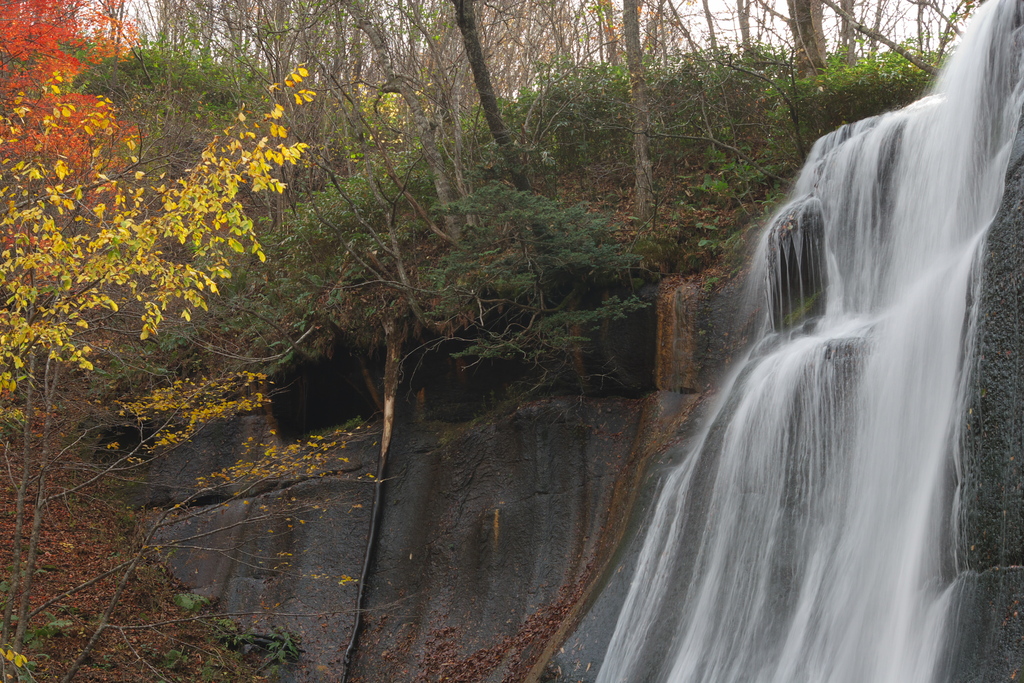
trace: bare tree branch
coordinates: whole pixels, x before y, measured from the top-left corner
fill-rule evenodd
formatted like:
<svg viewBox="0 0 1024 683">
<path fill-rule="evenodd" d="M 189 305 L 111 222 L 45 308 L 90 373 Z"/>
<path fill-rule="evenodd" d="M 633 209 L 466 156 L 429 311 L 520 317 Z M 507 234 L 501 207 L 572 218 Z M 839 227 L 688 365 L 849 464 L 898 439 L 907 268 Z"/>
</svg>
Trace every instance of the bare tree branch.
<svg viewBox="0 0 1024 683">
<path fill-rule="evenodd" d="M 858 21 L 832 0 L 821 0 L 840 16 L 848 21 L 855 30 L 885 45 L 906 59 L 912 64 L 923 71 L 933 76 L 937 75 L 938 71 L 936 67 L 929 64 L 879 32 L 868 27 Z"/>
</svg>

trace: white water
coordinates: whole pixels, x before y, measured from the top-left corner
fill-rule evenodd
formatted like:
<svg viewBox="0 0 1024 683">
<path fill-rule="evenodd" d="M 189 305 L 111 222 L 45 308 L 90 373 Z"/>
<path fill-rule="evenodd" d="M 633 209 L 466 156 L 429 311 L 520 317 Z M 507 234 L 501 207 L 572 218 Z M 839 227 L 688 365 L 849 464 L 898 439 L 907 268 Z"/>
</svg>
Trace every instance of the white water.
<svg viewBox="0 0 1024 683">
<path fill-rule="evenodd" d="M 787 207 L 767 231 L 756 257 L 765 289 L 785 276 L 778 234 L 814 233 L 813 213 L 820 209 L 824 256 L 816 262 L 807 244 L 795 240 L 788 253 L 804 274 L 820 266 L 828 280 L 811 320 L 776 333 L 767 312 L 762 335 L 727 387 L 698 444 L 664 480 L 632 583 L 597 682 L 602 683 L 709 683 L 713 682 L 904 683 L 941 681 L 951 583 L 956 573 L 956 429 L 964 410 L 962 359 L 972 352 L 974 263 L 1000 198 L 1008 153 L 1020 110 L 1020 1 L 992 0 L 981 8 L 933 96 L 900 112 L 850 126 L 816 144 Z M 812 216 L 797 224 L 784 218 L 801 213 Z M 785 327 L 787 312 L 784 308 L 774 326 Z"/>
</svg>

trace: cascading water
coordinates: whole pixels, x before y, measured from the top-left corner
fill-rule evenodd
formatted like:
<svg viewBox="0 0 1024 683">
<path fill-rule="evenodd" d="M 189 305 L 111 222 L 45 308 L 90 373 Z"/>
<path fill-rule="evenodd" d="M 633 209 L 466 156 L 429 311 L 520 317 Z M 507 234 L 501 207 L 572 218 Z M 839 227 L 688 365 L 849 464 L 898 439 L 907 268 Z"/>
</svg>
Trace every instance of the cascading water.
<svg viewBox="0 0 1024 683">
<path fill-rule="evenodd" d="M 965 404 L 964 358 L 972 354 L 976 257 L 1000 198 L 1009 149 L 1021 109 L 1020 36 L 1024 13 L 1020 0 L 992 0 L 980 10 L 932 96 L 904 110 L 849 126 L 817 142 L 790 200 L 767 229 L 756 255 L 755 283 L 763 284 L 764 331 L 729 383 L 699 442 L 663 483 L 632 582 L 598 679 L 599 683 L 803 682 L 902 683 L 940 681 L 956 559 L 956 433 Z"/>
</svg>

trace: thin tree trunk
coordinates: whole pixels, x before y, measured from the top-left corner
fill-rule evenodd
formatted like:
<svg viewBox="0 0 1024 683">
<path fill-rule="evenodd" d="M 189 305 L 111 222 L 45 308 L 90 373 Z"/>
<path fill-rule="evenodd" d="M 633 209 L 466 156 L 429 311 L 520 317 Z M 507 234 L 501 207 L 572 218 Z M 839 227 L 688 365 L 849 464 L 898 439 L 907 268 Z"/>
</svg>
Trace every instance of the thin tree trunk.
<svg viewBox="0 0 1024 683">
<path fill-rule="evenodd" d="M 72 665 L 61 679 L 61 683 L 70 683 L 76 675 L 96 646 L 100 638 L 110 624 L 110 618 L 120 602 L 130 578 L 135 574 L 135 570 L 139 563 L 144 558 L 144 553 L 140 551 L 132 561 L 125 569 L 105 610 L 101 616 L 92 635 Z"/>
<path fill-rule="evenodd" d="M 10 644 L 17 652 L 23 650 L 25 634 L 27 630 L 31 607 L 30 603 L 44 512 L 45 512 L 45 471 L 39 473 L 36 479 L 36 492 L 33 510 L 33 521 L 28 544 L 27 555 L 23 565 L 23 577 L 20 587 L 20 598 L 17 612 L 18 622 L 14 637 Z"/>
<path fill-rule="evenodd" d="M 880 33 L 883 16 L 883 10 L 884 0 L 877 0 L 877 3 L 875 7 L 875 14 L 872 28 L 874 35 L 869 35 L 869 49 L 872 53 L 876 51 L 878 47 L 879 41 L 877 37 Z"/>
<path fill-rule="evenodd" d="M 405 335 L 405 329 L 393 320 L 385 324 L 386 346 L 383 423 L 373 504 L 371 514 L 371 522 L 358 589 L 352 634 L 343 659 L 343 669 L 340 683 L 347 683 L 350 675 L 352 660 L 357 648 L 362 622 L 363 603 L 365 587 L 376 549 L 383 504 L 383 488 L 386 478 L 386 466 L 393 434 L 395 406 L 401 372 L 402 346 Z"/>
<path fill-rule="evenodd" d="M 937 69 L 879 32 L 869 28 L 858 22 L 850 15 L 845 16 L 849 18 L 854 29 L 863 34 L 885 45 L 898 54 L 902 56 L 915 66 L 927 73 L 931 75 L 937 75 Z M 841 16 L 845 14 L 841 7 L 832 0 L 821 0 L 824 4 L 828 6 Z"/>
<path fill-rule="evenodd" d="M 852 66 L 856 64 L 857 59 L 855 33 L 851 19 L 845 16 L 841 16 L 840 39 L 841 44 L 845 49 L 845 60 L 848 65 Z M 844 11 L 851 17 L 855 16 L 855 10 L 856 0 L 840 0 L 840 5 Z"/>
<path fill-rule="evenodd" d="M 614 20 L 614 7 L 611 0 L 598 0 L 598 7 L 600 8 L 599 19 L 603 35 L 602 44 L 602 50 L 605 60 L 610 66 L 618 66 L 618 38 L 615 31 Z"/>
<path fill-rule="evenodd" d="M 647 93 L 647 86 L 643 66 L 641 44 L 639 30 L 639 15 L 638 0 L 625 0 L 623 8 L 623 35 L 625 40 L 627 61 L 630 77 L 632 105 L 634 109 L 633 136 L 635 183 L 635 217 L 644 225 L 648 225 L 654 218 L 653 174 L 649 148 L 650 132 L 650 114 Z"/>
<path fill-rule="evenodd" d="M 344 7 L 360 29 L 367 37 L 388 76 L 388 81 L 384 87 L 385 92 L 396 92 L 400 94 L 411 112 L 415 127 L 419 135 L 425 161 L 431 170 L 438 199 L 443 204 L 448 204 L 456 200 L 434 132 L 435 127 L 429 119 L 409 78 L 404 74 L 399 74 L 392 59 L 383 35 L 372 23 L 355 2 L 347 2 Z M 457 241 L 461 234 L 461 221 L 455 216 L 446 216 L 446 232 L 453 241 Z"/>
<path fill-rule="evenodd" d="M 14 606 L 20 595 L 24 573 L 23 542 L 27 502 L 32 470 L 32 424 L 35 417 L 35 375 L 36 359 L 33 355 L 28 362 L 28 375 L 26 379 L 26 390 L 22 452 L 22 468 L 21 479 L 16 488 L 16 511 L 14 535 L 12 541 L 12 561 L 9 579 L 8 597 L 4 606 L 2 628 L 0 628 L 0 645 L 9 646 L 14 616 Z M 12 665 L 0 657 L 0 674 L 7 676 Z"/>
<path fill-rule="evenodd" d="M 737 0 L 737 18 L 740 30 L 741 40 L 741 46 L 744 51 L 749 50 L 751 46 L 750 25 L 750 4 L 751 0 Z"/>
<path fill-rule="evenodd" d="M 20 588 L 21 593 L 18 611 L 18 625 L 11 645 L 17 651 L 22 651 L 24 644 L 24 638 L 29 624 L 31 611 L 31 595 L 38 556 L 42 527 L 47 506 L 46 493 L 46 478 L 49 465 L 49 451 L 52 440 L 54 398 L 59 377 L 60 364 L 51 359 L 47 359 L 43 376 L 42 395 L 42 402 L 44 425 L 39 443 L 38 456 L 33 458 L 37 466 L 37 473 L 35 477 L 35 499 L 33 509 L 33 521 L 28 543 L 27 554 L 23 567 L 24 574 Z"/>
<path fill-rule="evenodd" d="M 714 17 L 709 4 L 709 0 L 702 0 L 703 9 L 708 27 L 710 45 L 713 50 L 717 50 L 717 38 Z"/>
<path fill-rule="evenodd" d="M 927 52 L 930 48 L 930 34 L 927 27 L 925 5 L 921 2 L 917 7 L 918 47 L 923 52 Z"/>
<path fill-rule="evenodd" d="M 163 511 L 147 532 L 138 550 L 130 560 L 122 564 L 123 571 L 117 585 L 97 623 L 90 638 L 73 663 L 62 678 L 60 683 L 70 683 L 98 644 L 101 637 L 109 626 L 111 617 L 120 603 L 129 582 L 135 574 L 138 566 L 147 555 L 147 549 L 160 528 L 162 528 L 173 509 L 169 508 Z M 88 582 L 78 587 L 84 587 Z"/>
<path fill-rule="evenodd" d="M 471 69 L 485 119 L 492 136 L 506 162 L 510 176 L 515 187 L 521 191 L 531 191 L 531 186 L 516 152 L 514 140 L 501 115 L 483 50 L 476 22 L 474 7 L 474 0 L 452 0 L 455 9 L 456 21 L 462 35 L 466 55 Z"/>
<path fill-rule="evenodd" d="M 665 33 L 665 8 L 666 0 L 658 0 L 657 9 L 650 13 L 650 18 L 647 23 L 646 32 L 646 42 L 645 49 L 648 54 L 660 61 L 664 61 L 668 56 L 666 48 Z"/>
</svg>

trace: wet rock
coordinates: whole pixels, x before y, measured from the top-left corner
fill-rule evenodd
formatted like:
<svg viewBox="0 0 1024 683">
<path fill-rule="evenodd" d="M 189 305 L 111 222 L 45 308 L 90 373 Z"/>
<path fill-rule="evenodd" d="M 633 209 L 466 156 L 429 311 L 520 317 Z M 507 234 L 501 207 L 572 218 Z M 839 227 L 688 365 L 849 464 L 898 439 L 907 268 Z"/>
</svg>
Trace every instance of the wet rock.
<svg viewBox="0 0 1024 683">
<path fill-rule="evenodd" d="M 700 333 L 699 324 L 701 306 L 705 295 L 699 281 L 668 279 L 661 284 L 658 307 L 658 344 L 656 364 L 656 381 L 659 389 L 684 393 L 697 393 L 699 385 L 699 356 L 697 352 Z"/>
<path fill-rule="evenodd" d="M 767 288 L 770 319 L 775 330 L 783 330 L 809 318 L 817 316 L 824 312 L 826 277 L 824 234 L 824 222 L 820 200 L 810 197 L 777 220 L 770 230 L 768 248 Z"/>
<path fill-rule="evenodd" d="M 1024 564 L 1024 425 L 1024 278 L 1024 148 L 1024 135 L 1018 135 L 1002 206 L 988 234 L 982 274 L 973 393 L 962 435 L 964 443 L 964 480 L 962 490 L 966 558 L 970 569 L 982 572 L 994 567 Z"/>
<path fill-rule="evenodd" d="M 1019 567 L 1024 564 L 1024 355 L 1024 131 L 1014 143 L 1003 202 L 989 232 L 983 258 L 976 353 L 969 404 L 961 430 L 962 457 L 960 557 L 968 572 L 961 577 L 963 586 L 957 611 L 958 620 L 950 638 L 954 642 L 951 681 L 983 683 L 1013 679 L 1024 662 L 1024 637 L 1017 607 L 1024 599 L 1024 578 Z"/>
<path fill-rule="evenodd" d="M 1021 654 L 1024 641 L 1024 567 L 992 568 L 980 573 L 969 571 L 960 576 L 957 582 L 955 599 L 958 607 L 953 614 L 952 631 L 957 637 L 948 653 L 943 679 L 958 683 L 990 683 L 1018 680 L 1024 664 Z"/>
<path fill-rule="evenodd" d="M 602 326 L 580 361 L 604 382 L 587 388 L 605 398 L 568 397 L 543 399 L 472 422 L 460 422 L 494 407 L 490 397 L 505 387 L 505 375 L 477 376 L 447 359 L 428 360 L 403 386 L 384 497 L 385 507 L 379 550 L 368 583 L 364 630 L 354 664 L 352 682 L 432 680 L 517 683 L 557 675 L 559 664 L 551 660 L 593 602 L 624 536 L 651 458 L 673 439 L 701 394 L 664 391 L 633 399 L 654 386 L 656 306 Z M 168 553 L 167 566 L 196 592 L 211 598 L 221 612 L 257 613 L 243 619 L 243 627 L 259 634 L 290 632 L 301 638 L 301 657 L 281 670 L 282 682 L 335 680 L 351 631 L 356 585 L 343 577 L 358 577 L 368 532 L 372 489 L 361 477 L 376 469 L 375 441 L 346 449 L 354 471 L 337 468 L 300 481 L 276 481 L 243 499 L 219 499 L 181 511 L 176 522 L 161 532 L 161 543 L 179 548 Z M 266 434 L 269 425 L 249 418 L 220 427 L 153 468 L 144 499 L 149 506 L 172 505 L 193 493 L 196 479 L 238 461 L 245 438 Z M 739 300 L 735 282 L 720 296 L 701 291 L 697 307 L 688 310 L 687 339 L 677 352 L 693 356 L 677 389 L 699 391 L 708 385 L 742 339 L 731 331 Z M 274 417 L 289 422 L 292 431 L 345 416 L 346 403 L 333 412 L 327 383 L 314 381 L 311 368 L 277 400 L 318 401 L 324 406 L 278 406 Z"/>
<path fill-rule="evenodd" d="M 300 483 L 283 490 L 202 508 L 188 508 L 177 517 L 181 520 L 163 529 L 156 541 L 168 548 L 165 562 L 173 574 L 197 593 L 215 601 L 216 611 L 237 616 L 241 632 L 260 633 L 286 632 L 300 644 L 302 652 L 296 663 L 287 666 L 281 680 L 325 681 L 324 672 L 338 672 L 351 627 L 357 582 L 362 563 L 373 489 L 363 481 L 328 476 Z"/>
<path fill-rule="evenodd" d="M 664 391 L 646 400 L 560 398 L 529 403 L 506 417 L 463 428 L 440 440 L 438 425 L 403 422 L 397 426 L 385 496 L 386 506 L 377 560 L 369 579 L 364 630 L 352 681 L 434 680 L 444 671 L 449 681 L 518 681 L 545 662 L 574 620 L 619 537 L 648 456 L 670 437 L 681 414 L 694 399 Z M 367 466 L 358 472 L 328 474 L 282 485 L 260 494 L 177 510 L 156 540 L 166 548 L 166 564 L 192 591 L 211 599 L 220 613 L 241 614 L 241 629 L 255 633 L 287 632 L 299 638 L 302 655 L 280 673 L 282 681 L 322 681 L 338 674 L 351 631 L 356 588 L 369 526 L 372 489 L 363 475 L 374 468 L 371 437 L 359 459 Z M 164 475 L 163 483 L 184 494 L 203 467 L 185 464 L 159 472 L 185 472 L 180 482 Z M 206 467 L 216 467 L 234 451 L 225 442 L 226 454 L 204 460 Z"/>
<path fill-rule="evenodd" d="M 133 502 L 137 505 L 147 507 L 161 507 L 183 502 L 195 493 L 197 479 L 232 465 L 244 455 L 244 444 L 251 438 L 259 443 L 271 440 L 271 428 L 264 415 L 248 415 L 229 420 L 221 420 L 205 425 L 191 441 L 180 446 L 171 454 L 159 457 L 150 465 L 146 482 L 134 491 Z"/>
<path fill-rule="evenodd" d="M 541 674 L 552 647 L 572 622 L 620 533 L 619 522 L 630 506 L 644 462 L 667 431 L 657 426 L 673 422 L 689 401 L 678 394 L 661 393 L 644 402 L 621 399 L 551 399 L 523 406 L 514 415 L 469 430 L 448 445 L 427 453 L 396 452 L 388 483 L 381 544 L 369 588 L 365 629 L 352 680 L 367 683 L 384 680 L 521 681 Z"/>
<path fill-rule="evenodd" d="M 584 345 L 579 369 L 584 377 L 583 390 L 586 394 L 594 396 L 620 396 L 635 398 L 642 396 L 656 388 L 655 373 L 657 332 L 659 323 L 657 305 L 658 289 L 654 286 L 647 286 L 635 293 L 626 290 L 607 293 L 624 300 L 634 295 L 647 305 L 619 319 L 607 320 L 584 333 L 591 341 Z"/>
</svg>

